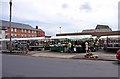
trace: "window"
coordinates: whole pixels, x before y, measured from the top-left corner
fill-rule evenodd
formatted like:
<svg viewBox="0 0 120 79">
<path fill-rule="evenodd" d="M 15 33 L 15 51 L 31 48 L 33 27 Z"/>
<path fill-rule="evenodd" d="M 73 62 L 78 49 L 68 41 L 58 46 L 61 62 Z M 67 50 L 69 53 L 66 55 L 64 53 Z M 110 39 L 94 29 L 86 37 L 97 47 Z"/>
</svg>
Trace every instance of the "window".
<svg viewBox="0 0 120 79">
<path fill-rule="evenodd" d="M 10 35 L 13 37 L 13 34 Z"/>
<path fill-rule="evenodd" d="M 28 30 L 25 31 L 28 32 Z"/>
<path fill-rule="evenodd" d="M 28 30 L 28 33 L 30 33 L 30 30 Z"/>
<path fill-rule="evenodd" d="M 14 30 L 16 33 L 16 28 Z"/>
<path fill-rule="evenodd" d="M 13 28 L 11 28 L 12 33 L 13 32 Z"/>
<path fill-rule="evenodd" d="M 15 36 L 16 38 L 16 33 Z"/>
<path fill-rule="evenodd" d="M 32 33 L 35 33 L 35 31 L 32 31 Z"/>
<path fill-rule="evenodd" d="M 23 29 L 21 29 L 21 32 L 23 32 Z"/>
<path fill-rule="evenodd" d="M 26 34 L 26 29 L 24 31 Z"/>
</svg>

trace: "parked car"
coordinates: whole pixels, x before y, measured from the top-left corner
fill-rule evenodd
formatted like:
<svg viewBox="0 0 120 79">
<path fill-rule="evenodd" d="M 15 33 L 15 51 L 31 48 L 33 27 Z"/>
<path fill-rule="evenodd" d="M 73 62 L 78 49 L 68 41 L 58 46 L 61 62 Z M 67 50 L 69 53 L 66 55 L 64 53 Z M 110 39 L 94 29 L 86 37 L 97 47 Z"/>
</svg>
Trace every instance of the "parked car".
<svg viewBox="0 0 120 79">
<path fill-rule="evenodd" d="M 120 62 L 120 48 L 117 52 L 116 57 Z"/>
</svg>

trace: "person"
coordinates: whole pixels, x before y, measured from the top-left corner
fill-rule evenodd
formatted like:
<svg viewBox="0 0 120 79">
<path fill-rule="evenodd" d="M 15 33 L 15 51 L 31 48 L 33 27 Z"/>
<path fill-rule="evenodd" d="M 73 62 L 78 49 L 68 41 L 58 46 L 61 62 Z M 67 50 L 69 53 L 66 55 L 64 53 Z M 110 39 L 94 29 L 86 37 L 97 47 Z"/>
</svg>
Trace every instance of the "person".
<svg viewBox="0 0 120 79">
<path fill-rule="evenodd" d="M 71 42 L 71 52 L 74 52 L 74 46 Z"/>
<path fill-rule="evenodd" d="M 25 49 L 25 54 L 28 54 L 29 52 L 29 43 L 27 43 L 24 49 Z"/>
<path fill-rule="evenodd" d="M 77 50 L 76 49 L 76 45 L 72 45 L 75 47 L 73 48 L 75 53 Z"/>
<path fill-rule="evenodd" d="M 9 42 L 6 42 L 6 49 L 9 50 Z"/>
<path fill-rule="evenodd" d="M 68 52 L 72 52 L 71 49 L 72 45 L 70 41 L 68 44 Z"/>
<path fill-rule="evenodd" d="M 26 51 L 28 55 L 29 52 L 29 41 L 27 44 L 27 48 Z"/>
<path fill-rule="evenodd" d="M 88 44 L 90 44 L 90 49 L 93 53 L 94 51 L 94 42 L 92 41 Z"/>
<path fill-rule="evenodd" d="M 66 42 L 64 48 L 64 52 L 68 53 L 67 52 L 67 48 L 68 50 L 67 45 L 67 43 Z"/>
<path fill-rule="evenodd" d="M 82 48 L 82 52 L 85 53 L 86 53 L 85 48 L 85 42 L 83 40 L 81 44 Z"/>
<path fill-rule="evenodd" d="M 98 50 L 99 46 L 99 41 L 97 39 L 95 46 L 96 44 L 96 50 Z"/>
<path fill-rule="evenodd" d="M 89 53 L 89 46 L 87 40 L 85 43 L 85 49 L 86 53 Z"/>
</svg>

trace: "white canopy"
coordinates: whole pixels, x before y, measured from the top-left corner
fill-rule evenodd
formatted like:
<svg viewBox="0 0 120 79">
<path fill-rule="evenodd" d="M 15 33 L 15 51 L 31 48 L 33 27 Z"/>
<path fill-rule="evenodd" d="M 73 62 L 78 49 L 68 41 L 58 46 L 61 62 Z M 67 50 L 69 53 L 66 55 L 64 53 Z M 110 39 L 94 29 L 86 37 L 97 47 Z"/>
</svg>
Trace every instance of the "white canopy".
<svg viewBox="0 0 120 79">
<path fill-rule="evenodd" d="M 87 38 L 91 38 L 91 35 L 80 35 L 78 36 L 56 36 L 49 38 L 52 39 L 66 39 L 77 40 Z"/>
<path fill-rule="evenodd" d="M 107 39 L 107 37 L 110 38 L 120 38 L 120 35 L 115 35 L 111 36 L 101 36 L 100 39 Z"/>
<path fill-rule="evenodd" d="M 12 41 L 19 40 L 44 40 L 46 38 L 44 37 L 33 37 L 31 38 L 11 38 Z M 10 39 L 0 39 L 0 41 L 10 41 Z"/>
</svg>

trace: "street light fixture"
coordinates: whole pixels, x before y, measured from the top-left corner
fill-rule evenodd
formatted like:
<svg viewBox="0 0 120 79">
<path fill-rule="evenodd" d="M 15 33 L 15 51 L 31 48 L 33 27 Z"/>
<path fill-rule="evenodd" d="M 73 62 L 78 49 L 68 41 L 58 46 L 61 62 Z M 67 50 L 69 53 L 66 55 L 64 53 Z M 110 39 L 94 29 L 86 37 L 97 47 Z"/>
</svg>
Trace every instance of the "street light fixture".
<svg viewBox="0 0 120 79">
<path fill-rule="evenodd" d="M 61 26 L 60 28 L 60 35 L 61 33 Z"/>
<path fill-rule="evenodd" d="M 9 5 L 10 3 L 10 17 L 9 21 L 10 33 L 10 52 L 12 52 L 12 48 L 11 35 L 11 23 L 12 11 L 12 0 L 10 0 Z"/>
</svg>

